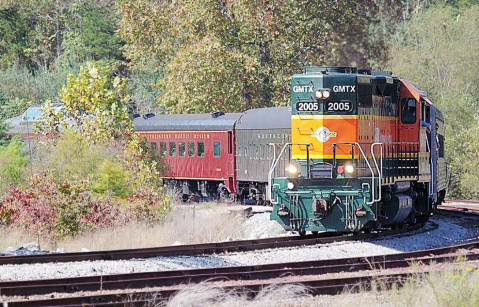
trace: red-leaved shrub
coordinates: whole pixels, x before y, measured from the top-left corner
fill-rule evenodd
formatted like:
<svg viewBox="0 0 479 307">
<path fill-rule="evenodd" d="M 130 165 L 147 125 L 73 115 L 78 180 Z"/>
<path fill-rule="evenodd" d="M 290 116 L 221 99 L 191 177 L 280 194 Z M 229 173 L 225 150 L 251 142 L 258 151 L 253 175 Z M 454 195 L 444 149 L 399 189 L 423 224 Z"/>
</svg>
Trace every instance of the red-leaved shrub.
<svg viewBox="0 0 479 307">
<path fill-rule="evenodd" d="M 126 207 L 126 211 L 131 215 L 133 219 L 150 223 L 160 221 L 166 214 L 170 209 L 170 203 L 167 199 L 163 190 L 144 187 L 143 188 L 139 188 L 133 191 L 132 195 L 129 198 L 128 206 Z"/>
<path fill-rule="evenodd" d="M 100 228 L 112 225 L 117 222 L 129 221 L 128 214 L 123 214 L 118 203 L 111 200 L 110 195 L 101 198 L 89 191 L 89 182 L 83 180 L 56 182 L 50 174 L 44 173 L 30 177 L 28 189 L 15 186 L 10 186 L 0 201 L 0 222 L 6 226 L 25 229 L 28 233 L 52 239 L 56 239 L 68 236 L 75 236 L 86 230 Z"/>
</svg>

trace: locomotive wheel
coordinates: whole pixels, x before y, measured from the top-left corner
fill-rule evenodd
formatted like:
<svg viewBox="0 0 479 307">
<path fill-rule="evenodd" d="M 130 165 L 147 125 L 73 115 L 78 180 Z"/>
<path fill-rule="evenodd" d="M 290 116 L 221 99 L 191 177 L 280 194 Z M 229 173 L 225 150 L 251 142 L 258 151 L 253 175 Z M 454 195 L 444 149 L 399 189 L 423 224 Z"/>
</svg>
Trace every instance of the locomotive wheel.
<svg viewBox="0 0 479 307">
<path fill-rule="evenodd" d="M 317 235 L 318 237 L 319 232 L 320 231 L 312 231 L 312 235 L 316 237 Z"/>
<path fill-rule="evenodd" d="M 304 238 L 306 235 L 306 231 L 300 230 L 298 232 L 301 237 Z"/>
</svg>

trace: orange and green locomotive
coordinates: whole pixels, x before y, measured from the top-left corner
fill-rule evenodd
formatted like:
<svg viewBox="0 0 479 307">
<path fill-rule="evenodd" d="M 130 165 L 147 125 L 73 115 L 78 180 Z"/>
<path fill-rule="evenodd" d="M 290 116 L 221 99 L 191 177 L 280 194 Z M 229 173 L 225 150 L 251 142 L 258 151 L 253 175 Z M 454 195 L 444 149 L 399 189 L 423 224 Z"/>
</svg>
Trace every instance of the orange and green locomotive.
<svg viewBox="0 0 479 307">
<path fill-rule="evenodd" d="M 406 80 L 394 76 L 388 71 L 361 70 L 353 67 L 307 67 L 304 73 L 293 75 L 291 87 L 291 142 L 285 145 L 272 164 L 269 174 L 274 174 L 282 155 L 287 154 L 292 158 L 288 177 L 270 177 L 272 212 L 271 219 L 278 221 L 285 229 L 298 231 L 303 235 L 306 231 L 355 232 L 383 227 L 399 227 L 407 223 L 412 224 L 426 221 L 434 213 L 436 206 L 443 201 L 446 189 L 446 165 L 444 155 L 444 119 L 441 112 L 430 102 L 426 95 Z"/>
</svg>

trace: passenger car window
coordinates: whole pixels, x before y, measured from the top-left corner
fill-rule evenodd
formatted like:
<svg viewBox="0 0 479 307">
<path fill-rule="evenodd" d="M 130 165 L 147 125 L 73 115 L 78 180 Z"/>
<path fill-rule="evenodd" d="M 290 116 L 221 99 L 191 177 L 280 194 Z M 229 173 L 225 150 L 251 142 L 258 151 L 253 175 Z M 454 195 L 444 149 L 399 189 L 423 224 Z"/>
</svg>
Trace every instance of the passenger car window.
<svg viewBox="0 0 479 307">
<path fill-rule="evenodd" d="M 178 151 L 179 149 L 179 155 L 180 157 L 184 157 L 185 155 L 185 142 L 179 142 L 179 146 Z"/>
<path fill-rule="evenodd" d="M 163 158 L 164 157 L 167 155 L 167 149 L 166 142 L 160 142 L 160 154 Z"/>
<path fill-rule="evenodd" d="M 176 142 L 169 142 L 169 156 L 171 157 L 175 157 L 176 155 Z"/>
<path fill-rule="evenodd" d="M 198 157 L 204 157 L 205 153 L 205 151 L 204 142 L 199 142 L 197 143 L 198 151 Z"/>
<path fill-rule="evenodd" d="M 221 143 L 219 142 L 214 142 L 214 157 L 220 157 L 221 155 Z"/>
<path fill-rule="evenodd" d="M 403 98 L 401 102 L 401 120 L 403 124 L 412 124 L 416 123 L 416 100 L 413 98 Z"/>
<path fill-rule="evenodd" d="M 152 156 L 156 156 L 158 155 L 158 151 L 157 142 L 151 142 L 151 154 Z"/>
<path fill-rule="evenodd" d="M 193 142 L 188 142 L 188 156 L 190 157 L 194 157 L 195 153 L 195 143 Z"/>
</svg>

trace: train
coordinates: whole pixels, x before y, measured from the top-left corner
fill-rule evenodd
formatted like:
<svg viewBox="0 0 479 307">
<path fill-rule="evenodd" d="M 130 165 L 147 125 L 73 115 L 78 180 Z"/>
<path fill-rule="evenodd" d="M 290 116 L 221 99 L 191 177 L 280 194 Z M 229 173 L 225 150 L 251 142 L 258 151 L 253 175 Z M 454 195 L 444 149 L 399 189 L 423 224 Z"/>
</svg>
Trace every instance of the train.
<svg viewBox="0 0 479 307">
<path fill-rule="evenodd" d="M 215 200 L 272 206 L 271 218 L 287 230 L 296 231 L 300 234 L 326 232 L 354 233 L 387 227 L 391 228 L 426 222 L 446 196 L 445 123 L 442 113 L 429 99 L 424 91 L 419 90 L 408 80 L 394 76 L 391 72 L 347 67 L 311 66 L 292 76 L 290 104 L 285 107 L 257 108 L 238 113 L 171 114 L 135 116 L 134 130 L 168 166 L 168 171 L 162 175 L 163 182 L 177 192 L 184 201 L 200 201 Z M 30 122 L 39 120 L 39 106 L 32 106 L 21 116 L 11 119 L 12 128 L 10 133 L 32 137 Z"/>
<path fill-rule="evenodd" d="M 286 230 L 296 231 L 300 234 L 324 232 L 354 233 L 387 227 L 395 227 L 426 222 L 443 201 L 446 193 L 446 164 L 444 154 L 444 140 L 445 122 L 441 111 L 428 99 L 427 94 L 405 79 L 394 76 L 390 71 L 379 71 L 349 67 L 312 66 L 292 76 L 290 106 L 252 109 L 242 113 L 178 114 L 139 117 L 134 120 L 135 133 L 147 139 L 153 151 L 158 153 L 171 168 L 163 179 L 166 185 L 178 188 L 184 200 L 201 200 L 216 199 L 255 204 L 268 204 L 272 206 L 271 219 L 276 221 Z"/>
</svg>

